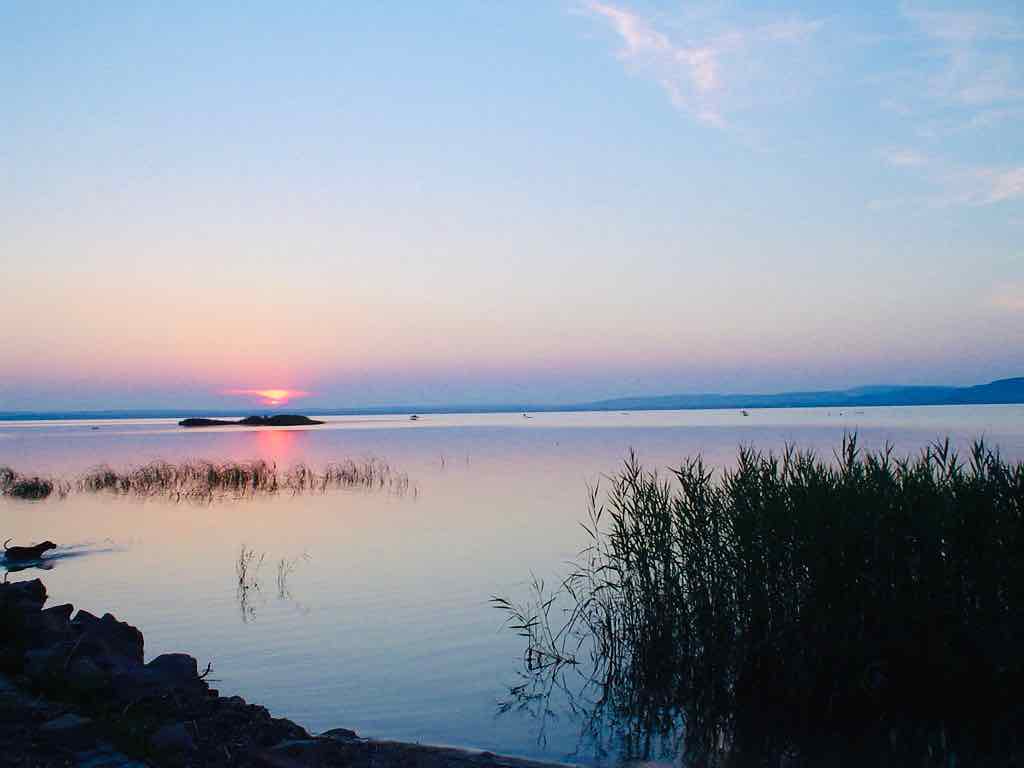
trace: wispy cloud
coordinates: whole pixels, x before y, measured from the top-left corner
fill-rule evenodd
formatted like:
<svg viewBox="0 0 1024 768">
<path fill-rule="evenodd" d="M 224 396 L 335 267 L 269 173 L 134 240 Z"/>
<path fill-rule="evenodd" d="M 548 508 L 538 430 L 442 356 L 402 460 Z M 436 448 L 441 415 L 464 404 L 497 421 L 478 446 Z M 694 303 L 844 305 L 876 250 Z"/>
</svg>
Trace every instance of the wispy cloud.
<svg viewBox="0 0 1024 768">
<path fill-rule="evenodd" d="M 936 192 L 918 198 L 917 202 L 935 206 L 962 205 L 988 205 L 1024 198 L 1024 165 L 996 167 L 959 164 L 926 155 L 912 148 L 894 148 L 881 153 L 886 163 L 895 168 L 914 171 L 936 188 Z M 873 208 L 891 207 L 894 201 L 874 201 Z M 902 198 L 901 203 L 911 203 L 912 199 Z"/>
<path fill-rule="evenodd" d="M 675 29 L 658 28 L 655 22 L 627 8 L 594 0 L 584 6 L 590 14 L 610 24 L 622 41 L 617 57 L 633 70 L 654 78 L 664 89 L 675 106 L 707 124 L 726 126 L 729 107 L 739 92 L 750 87 L 760 74 L 755 59 L 763 65 L 767 50 L 773 47 L 798 45 L 809 39 L 821 26 L 822 22 L 791 18 L 732 28 L 702 35 L 693 33 L 681 34 Z"/>
<path fill-rule="evenodd" d="M 885 150 L 882 154 L 883 158 L 891 165 L 895 167 L 921 167 L 926 165 L 930 162 L 928 158 L 916 150 L 903 148 Z"/>
<path fill-rule="evenodd" d="M 1024 98 L 1024 86 L 1020 64 L 1020 44 L 1024 39 L 1024 28 L 1014 19 L 983 11 L 940 11 L 905 5 L 902 9 L 904 16 L 920 35 L 933 46 L 932 54 L 940 62 L 938 71 L 930 77 L 929 91 L 933 98 L 955 105 L 970 107 L 989 107 L 1021 102 Z"/>
<path fill-rule="evenodd" d="M 885 163 L 905 173 L 913 173 L 934 190 L 917 198 L 902 198 L 905 203 L 913 201 L 930 206 L 967 205 L 990 205 L 1024 198 L 1024 166 L 1010 161 L 998 152 L 998 144 L 964 143 L 971 132 L 1009 130 L 1024 119 L 1024 27 L 1014 18 L 982 10 L 939 10 L 906 3 L 899 9 L 911 35 L 906 44 L 920 65 L 901 74 L 902 91 L 882 98 L 881 107 L 905 120 L 917 146 L 880 152 Z"/>
<path fill-rule="evenodd" d="M 1024 166 L 1001 170 L 987 170 L 983 172 L 983 177 L 986 181 L 987 191 L 985 202 L 999 202 L 1024 197 Z"/>
<path fill-rule="evenodd" d="M 1011 41 L 1024 40 L 1024 32 L 1016 21 L 1009 17 L 979 10 L 938 10 L 905 3 L 902 9 L 905 16 L 915 23 L 922 32 L 936 39 L 958 44 L 971 43 L 980 40 L 991 39 Z"/>
</svg>

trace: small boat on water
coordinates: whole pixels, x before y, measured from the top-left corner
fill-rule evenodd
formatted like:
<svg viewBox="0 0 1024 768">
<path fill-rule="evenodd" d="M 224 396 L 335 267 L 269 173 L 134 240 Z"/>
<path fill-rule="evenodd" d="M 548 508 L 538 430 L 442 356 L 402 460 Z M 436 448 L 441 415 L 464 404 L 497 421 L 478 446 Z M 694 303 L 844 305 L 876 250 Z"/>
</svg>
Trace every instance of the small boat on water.
<svg viewBox="0 0 1024 768">
<path fill-rule="evenodd" d="M 410 416 L 410 420 L 415 421 L 419 420 L 419 416 L 416 414 L 414 414 Z"/>
</svg>

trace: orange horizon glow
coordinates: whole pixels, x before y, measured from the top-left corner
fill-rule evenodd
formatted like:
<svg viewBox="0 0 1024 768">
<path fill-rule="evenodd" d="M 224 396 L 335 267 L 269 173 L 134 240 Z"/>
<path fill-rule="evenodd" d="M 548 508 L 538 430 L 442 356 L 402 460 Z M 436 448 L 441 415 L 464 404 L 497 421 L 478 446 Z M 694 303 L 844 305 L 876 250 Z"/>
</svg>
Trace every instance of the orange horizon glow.
<svg viewBox="0 0 1024 768">
<path fill-rule="evenodd" d="M 287 404 L 291 399 L 308 396 L 310 393 L 302 390 L 282 388 L 254 389 L 229 389 L 224 391 L 224 394 L 246 396 L 257 398 L 259 403 L 263 405 L 274 406 Z"/>
</svg>

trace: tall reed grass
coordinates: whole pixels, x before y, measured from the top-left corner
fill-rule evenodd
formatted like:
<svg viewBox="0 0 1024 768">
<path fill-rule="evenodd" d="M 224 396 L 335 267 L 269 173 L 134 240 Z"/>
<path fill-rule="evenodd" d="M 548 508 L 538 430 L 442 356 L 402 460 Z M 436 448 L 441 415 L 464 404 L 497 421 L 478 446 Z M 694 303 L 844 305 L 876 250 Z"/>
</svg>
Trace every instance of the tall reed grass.
<svg viewBox="0 0 1024 768">
<path fill-rule="evenodd" d="M 623 742 L 648 759 L 653 737 L 679 738 L 682 752 L 697 764 L 764 765 L 1001 765 L 1024 756 L 1024 644 L 1024 463 L 1009 464 L 979 441 L 963 461 L 946 442 L 932 445 L 915 458 L 895 458 L 891 449 L 865 454 L 849 436 L 830 462 L 790 446 L 780 456 L 742 447 L 735 468 L 716 475 L 698 456 L 665 476 L 643 468 L 632 452 L 602 495 L 594 488 L 586 528 L 589 541 L 570 574 L 553 594 L 538 584 L 535 599 L 522 606 L 503 597 L 494 600 L 525 639 L 524 667 L 528 676 L 556 678 L 571 664 L 586 667 L 585 680 L 598 688 L 590 722 L 609 718 L 624 728 Z M 512 690 L 522 699 L 545 687 L 535 681 Z"/>
<path fill-rule="evenodd" d="M 357 460 L 351 459 L 327 464 L 320 472 L 302 463 L 283 469 L 267 461 L 233 462 L 187 461 L 179 464 L 157 461 L 123 471 L 106 466 L 98 466 L 71 480 L 22 475 L 7 467 L 0 467 L 0 493 L 16 498 L 41 499 L 56 494 L 62 497 L 72 492 L 85 493 L 105 492 L 146 497 L 164 496 L 178 500 L 210 501 L 221 496 L 242 498 L 286 492 L 294 494 L 325 491 L 342 488 L 386 491 L 400 495 L 417 492 L 406 473 L 393 470 L 387 462 L 372 456 Z"/>
</svg>

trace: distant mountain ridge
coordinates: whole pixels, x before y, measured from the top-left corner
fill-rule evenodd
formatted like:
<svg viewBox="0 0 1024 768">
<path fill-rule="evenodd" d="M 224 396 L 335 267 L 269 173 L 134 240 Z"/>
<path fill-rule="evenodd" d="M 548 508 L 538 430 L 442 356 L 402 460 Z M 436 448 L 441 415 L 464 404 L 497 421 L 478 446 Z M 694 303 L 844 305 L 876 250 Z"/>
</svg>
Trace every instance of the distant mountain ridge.
<svg viewBox="0 0 1024 768">
<path fill-rule="evenodd" d="M 969 387 L 877 385 L 838 390 L 804 391 L 769 394 L 674 394 L 658 396 L 637 396 L 561 405 L 531 403 L 427 405 L 417 404 L 354 408 L 324 408 L 313 405 L 302 407 L 304 411 L 318 415 L 350 415 L 354 416 L 419 414 L 557 412 L 645 410 L 689 410 L 824 407 L 849 407 L 978 404 L 1024 404 L 1024 377 L 1014 377 Z M 165 408 L 79 411 L 0 411 L 0 420 L 63 420 L 141 418 L 221 417 L 247 415 L 251 410 L 228 409 Z"/>
<path fill-rule="evenodd" d="M 1002 404 L 1024 403 L 1024 376 L 998 380 L 985 384 L 966 387 L 936 386 L 898 386 L 892 385 L 866 386 L 843 390 L 832 390 L 762 394 L 682 394 L 648 397 L 629 397 L 597 401 L 589 404 L 591 410 L 655 410 L 745 408 L 895 406 L 905 405 Z"/>
</svg>

